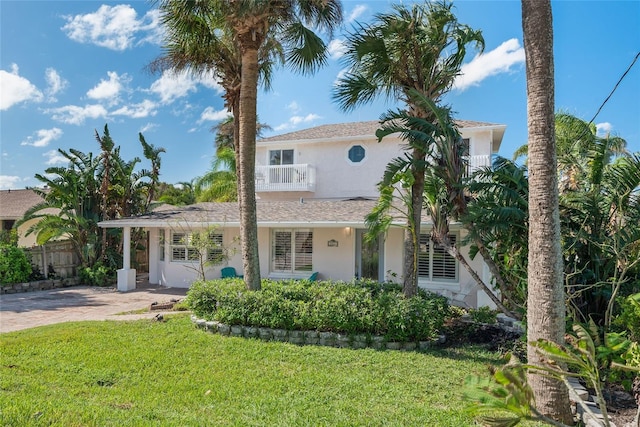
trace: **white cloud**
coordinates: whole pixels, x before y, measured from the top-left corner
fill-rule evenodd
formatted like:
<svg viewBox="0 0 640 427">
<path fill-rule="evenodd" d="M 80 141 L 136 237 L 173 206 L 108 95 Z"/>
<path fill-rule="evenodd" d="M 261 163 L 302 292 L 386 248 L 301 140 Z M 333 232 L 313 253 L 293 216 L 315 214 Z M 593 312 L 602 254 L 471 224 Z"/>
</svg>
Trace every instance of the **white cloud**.
<svg viewBox="0 0 640 427">
<path fill-rule="evenodd" d="M 47 68 L 45 72 L 45 77 L 48 86 L 46 90 L 47 97 L 49 102 L 56 102 L 57 100 L 55 97 L 58 93 L 65 89 L 68 85 L 68 81 L 62 78 L 55 69 L 51 68 Z"/>
<path fill-rule="evenodd" d="M 145 133 L 149 131 L 151 131 L 158 127 L 158 125 L 154 123 L 148 123 L 141 128 L 140 128 L 139 132 L 144 134 Z"/>
<path fill-rule="evenodd" d="M 0 70 L 0 110 L 7 110 L 14 105 L 26 101 L 40 102 L 43 98 L 42 92 L 26 78 L 19 76 L 19 70 L 17 64 L 12 64 L 10 72 L 4 70 Z"/>
<path fill-rule="evenodd" d="M 87 92 L 87 96 L 91 99 L 102 100 L 110 100 L 115 101 L 123 87 L 122 82 L 127 80 L 127 75 L 118 76 L 117 72 L 109 71 L 107 73 L 109 79 L 107 80 L 103 79 L 94 87 Z"/>
<path fill-rule="evenodd" d="M 520 45 L 518 40 L 514 38 L 506 41 L 493 50 L 477 56 L 470 62 L 461 67 L 461 75 L 456 80 L 453 87 L 459 91 L 463 91 L 472 86 L 478 85 L 483 80 L 494 75 L 511 71 L 512 66 L 524 63 L 525 59 L 524 49 Z"/>
<path fill-rule="evenodd" d="M 61 28 L 70 39 L 82 43 L 90 43 L 118 51 L 123 51 L 133 46 L 136 42 L 136 35 L 141 32 L 141 42 L 153 42 L 158 43 L 160 39 L 156 37 L 159 30 L 159 15 L 157 11 L 149 12 L 139 20 L 134 8 L 129 5 L 119 5 L 113 6 L 103 5 L 95 12 L 83 15 L 65 16 L 67 23 Z"/>
<path fill-rule="evenodd" d="M 71 105 L 53 109 L 46 110 L 44 113 L 51 114 L 53 119 L 57 121 L 69 124 L 82 125 L 87 118 L 94 119 L 107 116 L 107 110 L 102 105 L 96 104 L 91 105 L 79 106 Z"/>
<path fill-rule="evenodd" d="M 305 116 L 294 116 L 290 117 L 288 121 L 282 124 L 275 127 L 274 130 L 277 131 L 281 131 L 293 129 L 299 124 L 312 122 L 322 117 L 318 115 L 312 113 Z"/>
<path fill-rule="evenodd" d="M 611 123 L 607 122 L 604 122 L 596 124 L 597 134 L 600 136 L 604 136 L 608 134 L 610 134 L 613 129 L 613 125 Z"/>
<path fill-rule="evenodd" d="M 205 121 L 217 121 L 224 120 L 232 114 L 225 109 L 217 111 L 212 107 L 207 107 L 201 114 L 200 118 L 197 123 L 201 123 Z"/>
<path fill-rule="evenodd" d="M 286 108 L 287 109 L 295 113 L 299 111 L 300 110 L 300 106 L 299 105 L 296 101 L 293 101 L 287 105 Z"/>
<path fill-rule="evenodd" d="M 190 92 L 195 92 L 197 87 L 197 83 L 191 76 L 186 73 L 174 73 L 166 70 L 159 79 L 152 84 L 150 90 L 159 96 L 162 103 L 164 104 L 168 104 L 179 98 L 186 96 Z"/>
<path fill-rule="evenodd" d="M 34 135 L 28 137 L 23 141 L 21 143 L 22 147 L 27 145 L 37 147 L 45 147 L 49 145 L 51 141 L 57 140 L 62 136 L 63 132 L 61 129 L 55 127 L 51 129 L 43 129 L 36 131 Z"/>
<path fill-rule="evenodd" d="M 56 150 L 51 150 L 42 154 L 42 155 L 48 159 L 44 163 L 49 166 L 60 164 L 66 164 L 68 163 L 68 159 L 61 154 Z"/>
<path fill-rule="evenodd" d="M 368 9 L 369 8 L 365 5 L 359 4 L 361 5 L 356 5 L 349 15 L 346 22 L 350 23 L 356 20 L 365 13 Z"/>
<path fill-rule="evenodd" d="M 327 47 L 329 55 L 332 59 L 338 59 L 342 57 L 346 52 L 347 48 L 345 44 L 345 39 L 334 39 L 329 42 L 328 47 Z"/>
<path fill-rule="evenodd" d="M 347 68 L 343 68 L 345 69 L 340 70 L 336 76 L 336 78 L 333 83 L 334 86 L 338 84 L 340 80 L 344 78 L 349 71 L 349 69 Z"/>
<path fill-rule="evenodd" d="M 23 179 L 17 176 L 4 175 L 0 175 L 0 189 L 3 190 L 11 189 L 15 189 L 19 186 L 18 185 L 22 180 Z"/>
<path fill-rule="evenodd" d="M 145 100 L 140 103 L 128 106 L 124 106 L 112 112 L 113 115 L 119 115 L 126 116 L 132 118 L 140 118 L 152 116 L 155 116 L 157 112 L 155 103 L 149 100 Z"/>
</svg>

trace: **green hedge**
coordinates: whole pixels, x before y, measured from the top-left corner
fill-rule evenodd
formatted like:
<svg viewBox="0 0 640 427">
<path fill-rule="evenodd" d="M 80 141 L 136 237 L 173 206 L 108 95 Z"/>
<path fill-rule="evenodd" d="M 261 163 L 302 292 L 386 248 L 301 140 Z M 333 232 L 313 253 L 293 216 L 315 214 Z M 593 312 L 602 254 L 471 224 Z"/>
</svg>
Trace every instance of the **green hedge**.
<svg viewBox="0 0 640 427">
<path fill-rule="evenodd" d="M 247 291 L 243 282 L 236 279 L 201 281 L 193 284 L 187 294 L 186 302 L 196 316 L 208 320 L 215 320 L 225 324 L 275 328 L 291 330 L 308 330 L 329 331 L 350 334 L 363 334 L 383 335 L 390 341 L 415 341 L 428 340 L 436 337 L 449 313 L 449 307 L 446 298 L 420 290 L 415 297 L 405 299 L 398 285 L 377 283 L 372 281 L 342 282 L 276 281 L 264 280 L 260 291 Z"/>
<path fill-rule="evenodd" d="M 16 283 L 20 283 L 28 281 L 32 271 L 32 267 L 28 257 L 24 250 L 15 246 L 6 244 L 0 244 L 0 285 L 6 285 Z"/>
</svg>

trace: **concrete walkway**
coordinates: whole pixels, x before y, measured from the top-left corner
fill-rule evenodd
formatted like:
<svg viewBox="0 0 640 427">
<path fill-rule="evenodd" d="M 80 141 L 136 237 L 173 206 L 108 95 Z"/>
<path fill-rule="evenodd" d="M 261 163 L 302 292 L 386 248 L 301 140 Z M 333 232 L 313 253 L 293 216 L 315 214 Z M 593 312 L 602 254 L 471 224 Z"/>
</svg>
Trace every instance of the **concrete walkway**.
<svg viewBox="0 0 640 427">
<path fill-rule="evenodd" d="M 118 313 L 128 312 L 151 307 L 152 302 L 163 303 L 183 299 L 188 289 L 162 287 L 145 284 L 138 284 L 136 290 L 124 293 L 118 292 L 113 288 L 107 288 L 80 286 L 42 291 L 0 295 L 0 333 L 20 330 L 45 325 L 73 321 L 100 320 L 133 320 L 146 318 L 150 319 L 157 315 L 160 311 L 151 311 L 147 313 L 123 315 Z"/>
</svg>

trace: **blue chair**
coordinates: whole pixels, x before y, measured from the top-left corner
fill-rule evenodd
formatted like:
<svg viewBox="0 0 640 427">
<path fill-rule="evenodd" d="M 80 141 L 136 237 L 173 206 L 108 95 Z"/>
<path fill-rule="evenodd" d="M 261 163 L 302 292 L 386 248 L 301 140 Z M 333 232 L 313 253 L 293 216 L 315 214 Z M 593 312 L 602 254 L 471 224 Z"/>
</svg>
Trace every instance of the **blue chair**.
<svg viewBox="0 0 640 427">
<path fill-rule="evenodd" d="M 316 281 L 318 276 L 318 272 L 313 272 L 309 278 L 307 279 L 310 281 Z"/>
<path fill-rule="evenodd" d="M 241 278 L 244 276 L 236 274 L 236 269 L 233 267 L 225 267 L 221 269 L 221 278 Z"/>
</svg>

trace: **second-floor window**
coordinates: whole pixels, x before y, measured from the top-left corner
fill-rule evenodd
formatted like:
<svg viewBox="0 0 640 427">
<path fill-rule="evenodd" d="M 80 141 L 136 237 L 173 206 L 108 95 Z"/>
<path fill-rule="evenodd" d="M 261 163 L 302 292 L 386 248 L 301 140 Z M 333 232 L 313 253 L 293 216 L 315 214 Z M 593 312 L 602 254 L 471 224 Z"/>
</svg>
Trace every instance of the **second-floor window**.
<svg viewBox="0 0 640 427">
<path fill-rule="evenodd" d="M 269 164 L 273 166 L 278 165 L 290 165 L 294 164 L 294 149 L 289 149 L 285 150 L 269 150 Z"/>
<path fill-rule="evenodd" d="M 353 163 L 359 163 L 363 161 L 365 157 L 366 153 L 365 148 L 361 145 L 354 145 L 349 149 L 348 154 L 348 159 Z"/>
<path fill-rule="evenodd" d="M 418 277 L 424 279 L 431 281 L 456 281 L 458 278 L 458 262 L 441 246 L 432 242 L 429 234 L 420 234 L 418 258 Z M 454 246 L 456 242 L 456 235 L 450 233 L 449 238 Z"/>
<path fill-rule="evenodd" d="M 277 229 L 272 231 L 272 241 L 271 270 L 274 272 L 291 273 L 300 272 L 309 272 L 313 270 L 313 232 L 310 230 L 295 230 Z"/>
<path fill-rule="evenodd" d="M 269 183 L 289 183 L 293 182 L 293 174 L 294 170 L 290 167 L 276 167 L 278 166 L 293 165 L 294 161 L 294 149 L 289 149 L 285 150 L 269 150 L 269 162 L 270 166 L 276 166 L 270 169 Z"/>
</svg>

